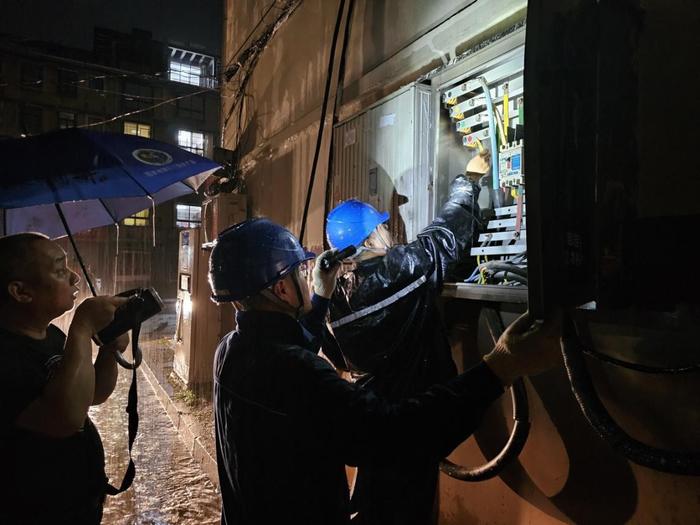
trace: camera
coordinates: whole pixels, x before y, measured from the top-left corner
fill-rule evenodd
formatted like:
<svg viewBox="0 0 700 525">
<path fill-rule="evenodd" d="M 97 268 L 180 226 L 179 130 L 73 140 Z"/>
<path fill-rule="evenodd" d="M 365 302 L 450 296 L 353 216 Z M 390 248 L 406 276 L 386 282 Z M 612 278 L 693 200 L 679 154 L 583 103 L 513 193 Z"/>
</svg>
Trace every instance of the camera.
<svg viewBox="0 0 700 525">
<path fill-rule="evenodd" d="M 128 298 L 127 302 L 117 308 L 114 315 L 114 318 L 110 324 L 98 332 L 93 339 L 98 346 L 103 346 L 113 341 L 121 335 L 132 329 L 161 311 L 163 308 L 163 302 L 154 288 L 138 288 L 116 294 L 119 296 Z"/>
</svg>

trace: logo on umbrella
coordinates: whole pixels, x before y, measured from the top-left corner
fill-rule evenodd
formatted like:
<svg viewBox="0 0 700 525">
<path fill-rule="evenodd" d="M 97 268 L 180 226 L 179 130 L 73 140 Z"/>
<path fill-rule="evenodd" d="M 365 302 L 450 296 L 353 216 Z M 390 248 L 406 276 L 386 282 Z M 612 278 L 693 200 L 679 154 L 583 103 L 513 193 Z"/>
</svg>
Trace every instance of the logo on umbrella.
<svg viewBox="0 0 700 525">
<path fill-rule="evenodd" d="M 132 156 L 137 160 L 145 164 L 156 166 L 161 166 L 169 164 L 174 160 L 168 153 L 160 150 L 150 149 L 137 149 L 132 152 Z"/>
</svg>

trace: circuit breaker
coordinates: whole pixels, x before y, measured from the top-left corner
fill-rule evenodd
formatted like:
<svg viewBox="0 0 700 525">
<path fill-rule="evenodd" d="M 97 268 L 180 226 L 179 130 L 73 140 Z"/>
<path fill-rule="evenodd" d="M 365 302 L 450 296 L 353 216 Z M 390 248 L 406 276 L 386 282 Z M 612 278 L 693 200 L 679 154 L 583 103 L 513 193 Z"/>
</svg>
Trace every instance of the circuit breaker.
<svg viewBox="0 0 700 525">
<path fill-rule="evenodd" d="M 524 182 L 524 145 L 522 139 L 521 141 L 501 145 L 499 155 L 499 171 L 500 175 L 499 182 L 501 188 L 521 186 Z"/>
</svg>

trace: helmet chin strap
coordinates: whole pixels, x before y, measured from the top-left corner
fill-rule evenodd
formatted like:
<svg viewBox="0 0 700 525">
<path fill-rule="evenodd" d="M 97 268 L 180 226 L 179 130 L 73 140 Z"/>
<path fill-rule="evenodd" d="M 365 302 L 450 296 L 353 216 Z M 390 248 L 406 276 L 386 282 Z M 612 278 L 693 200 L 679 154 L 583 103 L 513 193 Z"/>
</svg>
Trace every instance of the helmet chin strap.
<svg viewBox="0 0 700 525">
<path fill-rule="evenodd" d="M 385 236 L 388 232 L 381 227 L 381 225 L 376 228 L 368 239 L 361 245 L 357 249 L 354 255 L 351 259 L 358 261 L 361 261 L 379 256 L 383 256 L 388 252 L 391 247 Z M 368 244 L 375 244 L 372 246 L 368 246 Z M 382 246 L 377 246 L 378 244 Z"/>
<path fill-rule="evenodd" d="M 387 250 L 383 248 L 372 248 L 364 246 L 360 246 L 356 251 L 354 255 L 348 258 L 353 261 L 361 261 L 378 256 L 382 256 L 386 254 Z"/>
<path fill-rule="evenodd" d="M 296 320 L 300 320 L 304 313 L 304 303 L 300 285 L 298 281 L 298 276 L 296 270 L 291 273 L 292 281 L 294 285 L 296 292 L 299 305 L 295 307 L 288 302 L 282 299 L 273 292 L 271 288 L 259 292 L 272 303 L 291 313 Z"/>
<path fill-rule="evenodd" d="M 298 320 L 303 316 L 304 312 L 304 302 L 299 282 L 299 278 L 298 271 L 292 271 L 292 280 L 294 284 L 296 292 L 299 305 L 295 310 L 295 319 Z"/>
</svg>

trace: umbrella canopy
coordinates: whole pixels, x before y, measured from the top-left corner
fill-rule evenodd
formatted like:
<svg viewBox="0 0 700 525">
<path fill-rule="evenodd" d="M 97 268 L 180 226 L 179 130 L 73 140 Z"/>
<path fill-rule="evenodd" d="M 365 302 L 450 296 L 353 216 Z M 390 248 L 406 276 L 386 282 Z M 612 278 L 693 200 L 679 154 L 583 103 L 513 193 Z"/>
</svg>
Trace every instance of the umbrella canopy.
<svg viewBox="0 0 700 525">
<path fill-rule="evenodd" d="M 71 233 L 111 224 L 151 206 L 195 191 L 206 178 L 220 167 L 215 162 L 172 145 L 132 135 L 98 132 L 72 128 L 26 138 L 0 141 L 0 206 L 3 210 L 1 234 L 9 234 L 24 231 L 39 231 L 53 238 L 63 236 L 66 232 L 56 204 L 59 204 Z"/>
</svg>

